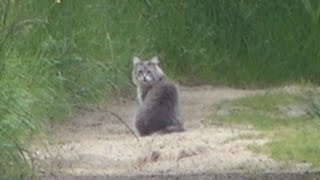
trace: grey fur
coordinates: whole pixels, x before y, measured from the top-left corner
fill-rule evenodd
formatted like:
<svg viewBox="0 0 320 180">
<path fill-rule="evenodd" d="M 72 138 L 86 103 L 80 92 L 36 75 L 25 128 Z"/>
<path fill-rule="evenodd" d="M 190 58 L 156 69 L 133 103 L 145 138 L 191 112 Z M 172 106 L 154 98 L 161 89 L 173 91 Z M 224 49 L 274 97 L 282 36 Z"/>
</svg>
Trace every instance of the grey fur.
<svg viewBox="0 0 320 180">
<path fill-rule="evenodd" d="M 138 131 L 141 136 L 149 135 L 156 132 L 163 133 L 167 133 L 184 131 L 183 126 L 179 118 L 178 99 L 178 91 L 176 86 L 166 78 L 166 76 L 158 65 L 159 61 L 157 57 L 152 58 L 150 61 L 142 61 L 138 58 L 134 56 L 134 66 L 132 74 L 133 81 L 137 87 L 138 93 L 139 104 L 139 108 L 135 118 L 135 124 Z"/>
</svg>

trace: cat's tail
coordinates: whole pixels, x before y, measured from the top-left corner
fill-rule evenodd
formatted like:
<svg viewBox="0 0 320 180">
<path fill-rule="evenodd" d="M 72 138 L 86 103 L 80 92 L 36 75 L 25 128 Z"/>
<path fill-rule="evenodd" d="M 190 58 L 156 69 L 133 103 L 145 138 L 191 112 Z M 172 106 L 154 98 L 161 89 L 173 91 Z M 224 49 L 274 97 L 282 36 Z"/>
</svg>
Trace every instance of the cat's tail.
<svg viewBox="0 0 320 180">
<path fill-rule="evenodd" d="M 182 132 L 186 130 L 180 125 L 171 125 L 173 126 L 169 126 L 164 129 L 161 130 L 157 133 L 161 134 L 165 134 L 177 132 Z"/>
</svg>

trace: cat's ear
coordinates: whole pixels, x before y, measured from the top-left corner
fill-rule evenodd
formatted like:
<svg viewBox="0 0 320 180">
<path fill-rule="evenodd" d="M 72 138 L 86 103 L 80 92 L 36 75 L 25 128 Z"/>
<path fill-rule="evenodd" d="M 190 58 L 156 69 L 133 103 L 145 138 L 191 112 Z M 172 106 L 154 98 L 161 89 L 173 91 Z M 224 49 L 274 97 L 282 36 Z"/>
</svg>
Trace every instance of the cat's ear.
<svg viewBox="0 0 320 180">
<path fill-rule="evenodd" d="M 158 56 L 153 56 L 155 57 L 151 58 L 150 62 L 157 65 L 160 63 L 159 60 Z"/>
<path fill-rule="evenodd" d="M 133 56 L 133 64 L 135 65 L 141 62 L 141 59 L 140 58 L 135 56 L 134 58 Z"/>
</svg>

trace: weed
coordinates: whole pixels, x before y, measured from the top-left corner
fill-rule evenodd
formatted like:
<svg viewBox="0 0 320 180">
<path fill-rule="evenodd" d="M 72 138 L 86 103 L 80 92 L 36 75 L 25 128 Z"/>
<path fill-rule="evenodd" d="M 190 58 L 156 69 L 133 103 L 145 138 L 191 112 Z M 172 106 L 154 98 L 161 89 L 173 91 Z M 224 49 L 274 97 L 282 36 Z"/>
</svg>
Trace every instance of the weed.
<svg viewBox="0 0 320 180">
<path fill-rule="evenodd" d="M 308 113 L 300 113 L 295 116 L 288 115 L 285 108 L 279 108 L 282 107 L 294 107 L 294 111 L 302 110 L 306 112 L 304 99 L 300 97 L 301 95 L 288 94 L 281 92 L 272 92 L 261 95 L 256 95 L 247 97 L 237 100 L 225 102 L 219 105 L 220 109 L 238 109 L 235 111 L 230 111 L 230 113 L 225 115 L 214 115 L 212 120 L 224 123 L 233 123 L 251 125 L 262 132 L 266 137 L 270 139 L 270 142 L 258 147 L 250 147 L 255 151 L 269 154 L 271 157 L 291 163 L 292 161 L 309 163 L 315 166 L 320 166 L 319 149 L 319 140 L 320 134 L 318 130 L 320 126 L 319 117 L 309 116 Z"/>
</svg>

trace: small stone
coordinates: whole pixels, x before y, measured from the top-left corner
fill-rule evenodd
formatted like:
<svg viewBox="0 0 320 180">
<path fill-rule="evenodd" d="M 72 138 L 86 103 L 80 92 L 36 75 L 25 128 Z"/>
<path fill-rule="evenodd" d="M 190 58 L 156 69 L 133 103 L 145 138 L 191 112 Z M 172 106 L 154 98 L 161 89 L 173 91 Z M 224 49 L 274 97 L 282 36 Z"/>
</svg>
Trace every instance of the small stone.
<svg viewBox="0 0 320 180">
<path fill-rule="evenodd" d="M 157 159 L 159 159 L 161 154 L 159 154 L 161 153 L 157 151 L 153 151 L 150 156 L 150 160 L 151 162 L 155 162 L 159 160 Z"/>
<path fill-rule="evenodd" d="M 177 160 L 178 161 L 181 159 L 192 156 L 196 155 L 197 154 L 193 151 L 189 149 L 185 150 L 187 149 L 184 149 L 182 150 L 178 153 Z"/>
</svg>

